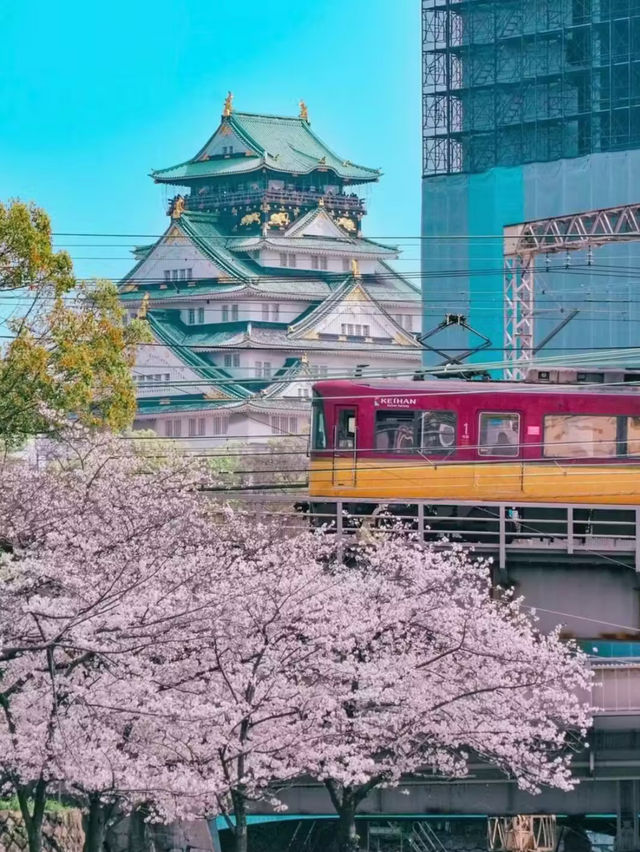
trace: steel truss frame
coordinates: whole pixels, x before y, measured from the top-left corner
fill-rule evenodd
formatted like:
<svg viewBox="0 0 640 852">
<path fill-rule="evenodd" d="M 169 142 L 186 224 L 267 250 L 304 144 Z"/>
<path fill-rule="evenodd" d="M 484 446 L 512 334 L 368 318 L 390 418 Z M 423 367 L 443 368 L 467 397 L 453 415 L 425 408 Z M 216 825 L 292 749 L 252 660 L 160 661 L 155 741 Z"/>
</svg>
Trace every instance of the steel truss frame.
<svg viewBox="0 0 640 852">
<path fill-rule="evenodd" d="M 522 379 L 536 351 L 534 343 L 535 262 L 538 255 L 589 249 L 611 243 L 640 240 L 640 204 L 633 204 L 554 217 L 508 226 L 503 229 L 504 241 L 504 336 L 505 358 L 510 364 L 505 371 L 508 379 Z"/>
</svg>

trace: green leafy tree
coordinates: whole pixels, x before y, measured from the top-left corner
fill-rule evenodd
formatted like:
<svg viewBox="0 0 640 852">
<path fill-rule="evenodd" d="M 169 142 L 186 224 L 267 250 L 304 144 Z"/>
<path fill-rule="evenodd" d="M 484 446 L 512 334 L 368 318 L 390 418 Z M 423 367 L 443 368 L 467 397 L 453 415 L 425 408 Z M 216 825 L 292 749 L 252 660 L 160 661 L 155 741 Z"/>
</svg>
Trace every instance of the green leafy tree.
<svg viewBox="0 0 640 852">
<path fill-rule="evenodd" d="M 131 374 L 136 345 L 150 338 L 146 322 L 136 319 L 126 324 L 115 286 L 107 281 L 79 281 L 74 278 L 71 259 L 66 252 L 53 250 L 49 215 L 34 205 L 12 200 L 8 205 L 0 204 L 0 294 L 4 294 L 5 321 L 0 358 L 0 440 L 8 447 L 19 445 L 29 436 L 49 431 L 70 416 L 87 426 L 120 429 L 132 423 L 135 412 L 135 390 Z"/>
</svg>

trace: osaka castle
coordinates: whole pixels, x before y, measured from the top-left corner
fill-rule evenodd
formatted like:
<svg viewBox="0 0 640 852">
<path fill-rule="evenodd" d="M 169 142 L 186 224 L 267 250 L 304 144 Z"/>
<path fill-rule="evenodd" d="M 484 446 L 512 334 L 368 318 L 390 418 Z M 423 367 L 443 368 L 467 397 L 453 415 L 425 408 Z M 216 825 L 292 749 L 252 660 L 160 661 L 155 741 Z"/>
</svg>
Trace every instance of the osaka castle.
<svg viewBox="0 0 640 852">
<path fill-rule="evenodd" d="M 390 266 L 399 250 L 361 235 L 365 206 L 357 188 L 379 181 L 381 171 L 358 165 L 335 153 L 314 133 L 303 101 L 298 116 L 275 116 L 234 111 L 229 93 L 219 123 L 210 138 L 190 160 L 150 173 L 154 181 L 175 188 L 168 209 L 168 228 L 155 243 L 135 249 L 136 264 L 120 284 L 120 296 L 129 316 L 145 316 L 154 341 L 139 348 L 134 374 L 138 396 L 137 428 L 151 428 L 163 437 L 197 440 L 198 447 L 231 439 L 262 443 L 274 436 L 301 435 L 309 429 L 311 385 L 318 377 L 409 376 L 421 365 L 421 302 L 418 290 Z"/>
</svg>

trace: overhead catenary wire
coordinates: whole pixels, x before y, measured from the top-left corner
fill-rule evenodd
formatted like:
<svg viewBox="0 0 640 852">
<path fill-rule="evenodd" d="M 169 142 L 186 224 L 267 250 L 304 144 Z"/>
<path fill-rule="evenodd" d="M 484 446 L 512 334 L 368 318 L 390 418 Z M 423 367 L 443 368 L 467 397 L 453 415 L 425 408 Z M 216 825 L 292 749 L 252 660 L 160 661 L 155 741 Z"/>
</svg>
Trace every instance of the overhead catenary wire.
<svg viewBox="0 0 640 852">
<path fill-rule="evenodd" d="M 496 233 L 472 234 L 468 233 L 452 234 L 438 233 L 440 234 L 396 235 L 367 235 L 364 239 L 373 240 L 385 239 L 421 241 L 436 240 L 476 240 L 480 239 L 499 240 L 504 240 L 504 233 Z M 166 235 L 166 230 L 160 233 L 102 232 L 90 231 L 86 232 L 70 231 L 52 231 L 52 237 L 89 237 L 147 239 L 158 239 Z M 635 238 L 623 233 L 610 235 L 613 240 L 619 239 L 626 242 L 632 242 Z M 235 238 L 221 235 L 220 239 L 226 240 Z"/>
</svg>

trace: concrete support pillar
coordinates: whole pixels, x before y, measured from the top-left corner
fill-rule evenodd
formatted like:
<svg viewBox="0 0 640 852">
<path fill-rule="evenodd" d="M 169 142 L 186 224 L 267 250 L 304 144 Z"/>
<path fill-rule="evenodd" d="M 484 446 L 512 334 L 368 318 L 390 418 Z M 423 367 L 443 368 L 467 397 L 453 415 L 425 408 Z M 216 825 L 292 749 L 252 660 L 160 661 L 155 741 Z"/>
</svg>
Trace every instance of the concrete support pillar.
<svg viewBox="0 0 640 852">
<path fill-rule="evenodd" d="M 640 842 L 638 820 L 638 814 L 640 803 L 640 783 L 636 780 L 617 781 L 617 818 L 615 852 L 635 852 L 640 849 Z"/>
</svg>

